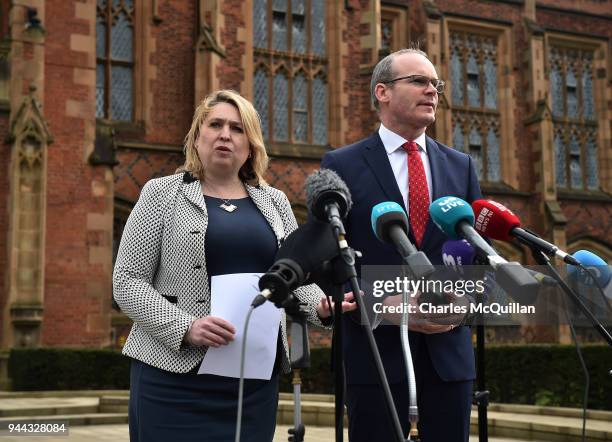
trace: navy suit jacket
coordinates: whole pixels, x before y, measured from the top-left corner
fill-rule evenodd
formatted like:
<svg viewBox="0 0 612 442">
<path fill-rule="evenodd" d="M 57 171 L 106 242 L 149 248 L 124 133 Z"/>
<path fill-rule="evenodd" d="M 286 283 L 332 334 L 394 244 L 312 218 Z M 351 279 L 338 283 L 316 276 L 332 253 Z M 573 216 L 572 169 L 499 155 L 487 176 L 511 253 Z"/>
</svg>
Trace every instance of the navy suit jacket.
<svg viewBox="0 0 612 442">
<path fill-rule="evenodd" d="M 321 167 L 333 170 L 346 182 L 354 202 L 345 223 L 349 245 L 364 254 L 357 262 L 358 274 L 362 265 L 401 265 L 401 258 L 392 245 L 381 243 L 375 236 L 370 223 L 372 207 L 380 202 L 394 201 L 406 209 L 382 141 L 377 132 L 369 137 L 354 144 L 330 151 L 323 158 Z M 432 176 L 433 200 L 445 196 L 455 196 L 469 202 L 482 197 L 472 159 L 467 155 L 452 149 L 426 136 L 427 152 Z M 446 381 L 470 380 L 475 378 L 474 358 L 470 328 L 463 326 L 446 333 L 434 334 L 423 334 L 411 332 L 411 340 L 426 345 L 434 367 L 441 378 Z M 344 339 L 343 347 L 347 384 L 373 384 L 378 382 L 373 359 L 367 346 L 366 337 L 357 321 L 343 320 Z M 389 383 L 404 381 L 406 372 L 398 327 L 384 325 L 377 328 L 374 332 Z M 421 247 L 434 265 L 442 265 L 441 247 L 448 238 L 429 218 Z M 414 243 L 414 237 L 409 233 L 410 240 Z"/>
</svg>

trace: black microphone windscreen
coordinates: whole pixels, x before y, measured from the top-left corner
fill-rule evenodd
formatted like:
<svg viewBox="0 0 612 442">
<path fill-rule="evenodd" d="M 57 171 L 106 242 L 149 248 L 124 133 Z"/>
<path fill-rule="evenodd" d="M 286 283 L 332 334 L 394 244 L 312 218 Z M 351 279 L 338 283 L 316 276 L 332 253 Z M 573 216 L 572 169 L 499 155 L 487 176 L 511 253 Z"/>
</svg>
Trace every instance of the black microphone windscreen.
<svg viewBox="0 0 612 442">
<path fill-rule="evenodd" d="M 302 269 L 305 274 L 315 271 L 322 263 L 335 257 L 338 253 L 338 243 L 331 227 L 328 223 L 311 220 L 297 229 L 288 236 L 277 251 L 275 261 L 282 259 L 290 259 L 296 262 Z"/>
<path fill-rule="evenodd" d="M 308 207 L 316 218 L 321 219 L 325 219 L 325 205 L 328 199 L 338 204 L 341 217 L 345 217 L 352 205 L 350 191 L 344 182 L 334 171 L 327 169 L 322 169 L 314 172 L 308 176 L 305 182 L 306 199 Z"/>
</svg>

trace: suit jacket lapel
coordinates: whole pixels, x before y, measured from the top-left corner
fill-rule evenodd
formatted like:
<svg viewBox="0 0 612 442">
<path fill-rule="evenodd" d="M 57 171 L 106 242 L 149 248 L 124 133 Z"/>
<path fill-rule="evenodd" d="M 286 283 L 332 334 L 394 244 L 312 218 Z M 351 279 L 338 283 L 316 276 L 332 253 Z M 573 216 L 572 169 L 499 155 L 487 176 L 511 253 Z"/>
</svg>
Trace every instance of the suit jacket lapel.
<svg viewBox="0 0 612 442">
<path fill-rule="evenodd" d="M 432 201 L 444 196 L 447 196 L 447 191 L 445 167 L 446 161 L 446 154 L 441 151 L 435 141 L 429 137 L 426 137 L 427 150 L 427 154 L 430 166 L 432 183 Z M 430 216 L 427 224 L 421 247 L 422 250 L 428 239 L 435 233 L 438 228 L 433 222 Z"/>
<path fill-rule="evenodd" d="M 198 207 L 203 210 L 204 214 L 207 214 L 207 211 L 204 198 L 201 187 L 200 181 L 196 179 L 195 181 L 185 182 L 184 181 L 182 191 L 186 198 L 192 203 Z"/>
<path fill-rule="evenodd" d="M 277 246 L 280 246 L 281 241 L 285 238 L 285 232 L 281 216 L 270 194 L 266 191 L 264 187 L 255 187 L 245 184 L 246 189 L 250 197 L 264 217 L 272 229 L 277 239 Z"/>
<path fill-rule="evenodd" d="M 406 212 L 406 208 L 402 196 L 397 183 L 386 151 L 378 133 L 374 133 L 367 141 L 363 154 L 366 162 L 370 167 L 374 175 L 379 183 L 382 190 L 388 199 L 401 205 Z"/>
</svg>

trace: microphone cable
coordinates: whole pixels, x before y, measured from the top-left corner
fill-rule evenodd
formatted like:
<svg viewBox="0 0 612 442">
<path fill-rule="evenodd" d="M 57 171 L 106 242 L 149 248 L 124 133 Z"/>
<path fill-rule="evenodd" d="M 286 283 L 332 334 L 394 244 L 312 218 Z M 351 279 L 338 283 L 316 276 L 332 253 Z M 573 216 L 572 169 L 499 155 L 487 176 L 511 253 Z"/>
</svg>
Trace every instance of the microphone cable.
<svg viewBox="0 0 612 442">
<path fill-rule="evenodd" d="M 573 323 L 571 317 L 569 310 L 569 306 L 565 297 L 562 297 L 565 309 L 564 310 L 568 323 L 572 337 L 576 347 L 577 353 L 584 376 L 585 380 L 585 384 L 583 400 L 582 417 L 582 442 L 586 442 L 586 422 L 588 401 L 588 397 L 590 389 L 590 375 L 584 359 L 581 346 Z"/>
<path fill-rule="evenodd" d="M 240 376 L 239 382 L 238 401 L 237 412 L 236 425 L 235 442 L 240 442 L 241 426 L 242 412 L 243 406 L 244 384 L 244 371 L 246 351 L 247 332 L 250 319 L 253 312 L 256 307 L 255 306 L 251 306 L 247 314 L 245 322 L 244 333 L 241 349 Z"/>
</svg>

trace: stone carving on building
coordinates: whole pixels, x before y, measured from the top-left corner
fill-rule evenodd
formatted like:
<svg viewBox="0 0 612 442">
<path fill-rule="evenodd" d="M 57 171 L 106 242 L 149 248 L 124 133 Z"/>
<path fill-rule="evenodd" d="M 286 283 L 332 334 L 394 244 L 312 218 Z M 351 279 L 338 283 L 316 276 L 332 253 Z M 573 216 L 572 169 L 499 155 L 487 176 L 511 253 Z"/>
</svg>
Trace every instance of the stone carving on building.
<svg viewBox="0 0 612 442">
<path fill-rule="evenodd" d="M 4 313 L 4 338 L 3 347 L 37 347 L 40 343 L 40 327 L 42 322 L 44 295 L 44 253 L 46 192 L 45 188 L 47 147 L 53 140 L 36 96 L 36 88 L 31 86 L 28 96 L 24 100 L 11 122 L 8 140 L 12 147 L 10 176 L 11 198 L 10 202 L 9 261 L 9 296 Z"/>
</svg>

